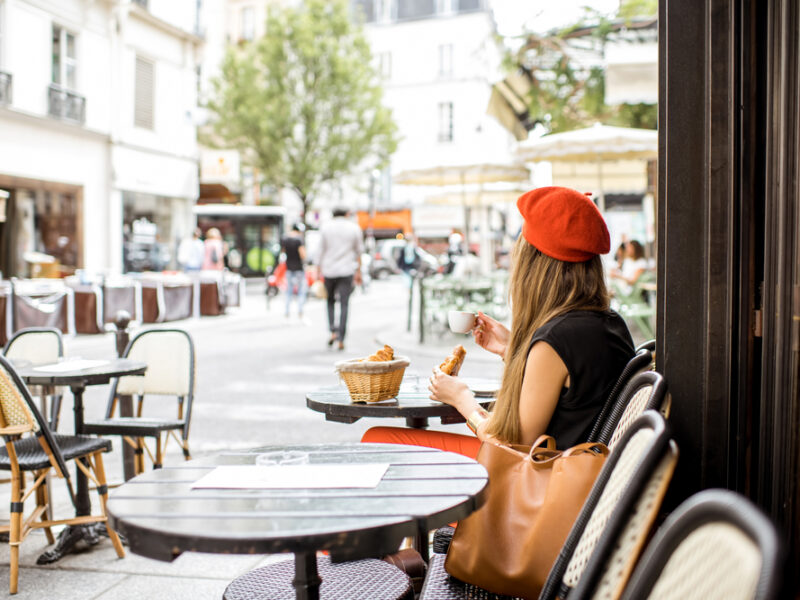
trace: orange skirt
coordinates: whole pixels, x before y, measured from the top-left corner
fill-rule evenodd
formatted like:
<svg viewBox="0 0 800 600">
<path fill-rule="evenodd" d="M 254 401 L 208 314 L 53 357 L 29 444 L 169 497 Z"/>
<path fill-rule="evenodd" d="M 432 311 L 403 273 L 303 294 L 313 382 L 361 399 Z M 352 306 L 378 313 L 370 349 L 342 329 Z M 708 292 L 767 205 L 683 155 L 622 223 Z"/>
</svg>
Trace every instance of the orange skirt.
<svg viewBox="0 0 800 600">
<path fill-rule="evenodd" d="M 438 431 L 396 427 L 373 427 L 366 431 L 361 439 L 362 443 L 386 443 L 421 446 L 435 448 L 460 454 L 476 460 L 481 443 L 477 437 Z"/>
</svg>

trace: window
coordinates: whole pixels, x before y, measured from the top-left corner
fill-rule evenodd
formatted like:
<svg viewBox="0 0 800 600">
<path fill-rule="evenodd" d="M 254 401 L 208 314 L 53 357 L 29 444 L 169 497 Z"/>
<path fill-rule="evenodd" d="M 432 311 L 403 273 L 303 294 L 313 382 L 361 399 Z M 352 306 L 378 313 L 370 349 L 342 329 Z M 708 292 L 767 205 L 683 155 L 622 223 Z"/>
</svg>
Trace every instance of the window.
<svg viewBox="0 0 800 600">
<path fill-rule="evenodd" d="M 377 54 L 378 62 L 378 71 L 381 77 L 385 80 L 391 79 L 392 65 L 392 57 L 391 52 L 381 52 Z"/>
<path fill-rule="evenodd" d="M 439 68 L 439 77 L 451 77 L 453 73 L 453 44 L 443 44 L 438 46 Z"/>
<path fill-rule="evenodd" d="M 438 104 L 438 142 L 449 142 L 453 141 L 453 102 L 443 102 Z"/>
<path fill-rule="evenodd" d="M 4 12 L 5 8 L 5 4 L 3 0 L 0 0 L 0 69 L 2 69 L 4 62 L 4 32 L 5 14 Z"/>
<path fill-rule="evenodd" d="M 137 55 L 135 68 L 134 103 L 134 126 L 154 130 L 154 63 L 138 56 Z"/>
<path fill-rule="evenodd" d="M 76 46 L 75 35 L 67 31 L 63 28 L 57 25 L 53 25 L 52 32 L 52 82 L 64 88 L 72 90 L 76 89 Z"/>
<path fill-rule="evenodd" d="M 436 6 L 434 0 L 398 0 L 397 5 L 397 19 L 416 19 L 431 16 L 436 13 Z"/>
<path fill-rule="evenodd" d="M 147 9 L 148 7 L 148 0 L 133 0 L 134 3 L 137 4 L 143 8 Z"/>
<path fill-rule="evenodd" d="M 255 34 L 255 14 L 254 7 L 250 6 L 241 8 L 240 19 L 241 19 L 240 26 L 240 39 L 250 41 L 254 40 Z"/>
<path fill-rule="evenodd" d="M 457 3 L 457 8 L 458 12 L 469 12 L 483 9 L 481 0 L 455 0 Z"/>
</svg>

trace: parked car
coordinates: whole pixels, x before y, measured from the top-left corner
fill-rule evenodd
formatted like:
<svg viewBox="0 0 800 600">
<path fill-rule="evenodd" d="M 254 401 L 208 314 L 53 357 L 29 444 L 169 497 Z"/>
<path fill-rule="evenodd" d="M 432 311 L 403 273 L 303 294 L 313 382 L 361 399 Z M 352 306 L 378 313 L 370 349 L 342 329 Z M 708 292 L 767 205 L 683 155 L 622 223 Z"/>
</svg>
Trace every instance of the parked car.
<svg viewBox="0 0 800 600">
<path fill-rule="evenodd" d="M 387 240 L 382 240 L 377 243 L 376 250 L 370 265 L 370 274 L 373 279 L 384 279 L 390 275 L 402 273 L 398 265 L 398 259 L 406 243 L 403 239 L 389 239 Z M 423 249 L 418 247 L 417 252 L 421 259 L 421 263 L 420 270 L 423 275 L 429 275 L 440 271 L 441 266 L 437 258 Z"/>
</svg>

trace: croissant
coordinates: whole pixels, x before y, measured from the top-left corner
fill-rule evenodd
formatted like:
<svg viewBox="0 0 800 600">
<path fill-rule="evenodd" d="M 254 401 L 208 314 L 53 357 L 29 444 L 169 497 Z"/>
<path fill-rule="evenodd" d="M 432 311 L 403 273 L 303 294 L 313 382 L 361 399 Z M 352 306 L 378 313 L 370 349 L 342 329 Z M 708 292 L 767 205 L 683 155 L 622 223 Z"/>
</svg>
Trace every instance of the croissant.
<svg viewBox="0 0 800 600">
<path fill-rule="evenodd" d="M 384 345 L 384 347 L 376 352 L 376 353 L 368 357 L 367 361 L 377 362 L 378 361 L 388 361 L 393 360 L 394 356 L 394 351 L 392 347 L 388 345 Z"/>
<path fill-rule="evenodd" d="M 466 351 L 462 345 L 459 345 L 454 348 L 452 352 L 439 367 L 442 372 L 448 375 L 456 376 L 458 373 L 466 355 Z"/>
</svg>

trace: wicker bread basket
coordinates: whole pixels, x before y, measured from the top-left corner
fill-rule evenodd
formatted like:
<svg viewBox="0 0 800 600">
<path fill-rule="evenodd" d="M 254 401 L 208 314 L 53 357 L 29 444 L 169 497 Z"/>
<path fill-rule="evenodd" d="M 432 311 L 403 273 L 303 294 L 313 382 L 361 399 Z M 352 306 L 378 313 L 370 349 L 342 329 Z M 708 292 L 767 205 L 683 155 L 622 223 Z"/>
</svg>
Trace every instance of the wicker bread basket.
<svg viewBox="0 0 800 600">
<path fill-rule="evenodd" d="M 347 386 L 352 400 L 356 402 L 376 402 L 397 397 L 405 369 L 410 363 L 409 358 L 402 356 L 397 356 L 391 361 L 365 361 L 361 359 L 354 359 L 337 362 L 335 366 L 337 373 Z"/>
</svg>

